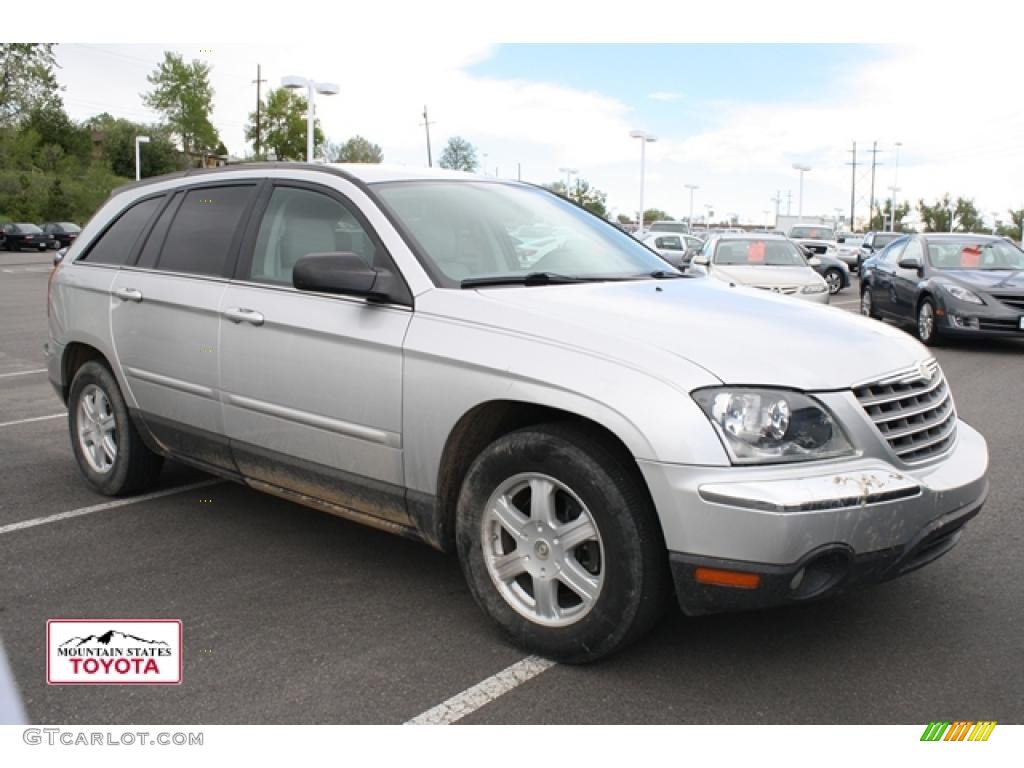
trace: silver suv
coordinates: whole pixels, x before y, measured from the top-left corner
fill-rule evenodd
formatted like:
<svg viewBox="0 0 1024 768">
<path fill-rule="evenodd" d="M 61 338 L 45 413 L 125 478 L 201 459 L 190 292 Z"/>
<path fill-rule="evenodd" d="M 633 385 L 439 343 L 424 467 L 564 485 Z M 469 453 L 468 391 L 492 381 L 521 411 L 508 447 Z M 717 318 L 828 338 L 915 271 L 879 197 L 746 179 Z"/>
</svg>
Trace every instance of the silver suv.
<svg viewBox="0 0 1024 768">
<path fill-rule="evenodd" d="M 475 600 L 513 640 L 534 652 L 573 662 L 596 660 L 644 634 L 674 596 L 687 615 L 801 602 L 912 571 L 951 549 L 988 494 L 985 439 L 959 420 L 942 371 L 923 346 L 898 330 L 842 311 L 719 282 L 686 278 L 621 230 L 545 190 L 519 183 L 405 167 L 246 165 L 158 178 L 118 190 L 92 219 L 50 277 L 47 358 L 50 380 L 68 406 L 72 448 L 87 482 L 110 496 L 140 492 L 156 480 L 164 456 L 296 502 L 457 552 Z M 523 268 L 512 233 L 527 224 L 564 232 L 559 246 Z"/>
</svg>

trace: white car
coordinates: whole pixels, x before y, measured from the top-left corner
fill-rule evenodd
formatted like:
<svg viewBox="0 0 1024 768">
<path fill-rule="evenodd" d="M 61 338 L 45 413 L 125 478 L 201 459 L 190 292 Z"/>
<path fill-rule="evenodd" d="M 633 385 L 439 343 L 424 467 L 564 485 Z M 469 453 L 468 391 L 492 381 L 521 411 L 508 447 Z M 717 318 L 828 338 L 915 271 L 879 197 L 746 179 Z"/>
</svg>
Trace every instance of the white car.
<svg viewBox="0 0 1024 768">
<path fill-rule="evenodd" d="M 823 304 L 829 303 L 829 290 L 826 281 L 814 270 L 798 247 L 791 241 L 783 237 L 762 234 L 726 235 L 710 238 L 698 255 L 693 258 L 691 271 L 730 283 L 761 289 Z"/>
<path fill-rule="evenodd" d="M 670 233 L 653 233 L 644 238 L 642 242 L 675 267 L 685 269 L 691 260 L 692 253 L 700 250 L 703 246 L 703 241 L 693 236 Z"/>
</svg>

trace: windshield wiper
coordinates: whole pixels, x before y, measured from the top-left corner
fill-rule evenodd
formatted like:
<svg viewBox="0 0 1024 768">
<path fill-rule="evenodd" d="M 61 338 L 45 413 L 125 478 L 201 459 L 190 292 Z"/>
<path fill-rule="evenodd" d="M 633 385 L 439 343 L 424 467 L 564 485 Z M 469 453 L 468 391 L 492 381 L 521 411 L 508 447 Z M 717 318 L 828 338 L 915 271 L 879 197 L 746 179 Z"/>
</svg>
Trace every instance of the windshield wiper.
<svg viewBox="0 0 1024 768">
<path fill-rule="evenodd" d="M 678 272 L 663 270 L 657 270 L 646 274 L 646 276 L 656 279 L 669 279 L 686 277 L 686 275 Z"/>
<path fill-rule="evenodd" d="M 524 275 L 504 275 L 480 277 L 463 279 L 460 283 L 460 288 L 469 288 L 481 286 L 518 285 L 531 286 L 537 286 L 559 284 L 567 284 L 593 281 L 600 278 L 585 278 L 569 276 L 551 272 L 534 272 Z"/>
</svg>

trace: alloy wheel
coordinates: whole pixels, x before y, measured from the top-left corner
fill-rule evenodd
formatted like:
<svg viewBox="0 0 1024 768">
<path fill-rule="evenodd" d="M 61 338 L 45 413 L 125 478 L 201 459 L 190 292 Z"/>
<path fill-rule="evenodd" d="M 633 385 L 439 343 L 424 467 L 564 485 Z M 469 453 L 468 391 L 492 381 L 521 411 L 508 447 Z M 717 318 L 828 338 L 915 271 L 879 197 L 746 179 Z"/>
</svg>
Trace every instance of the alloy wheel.
<svg viewBox="0 0 1024 768">
<path fill-rule="evenodd" d="M 83 455 L 91 468 L 98 473 L 105 474 L 111 470 L 117 458 L 117 434 L 115 417 L 110 401 L 102 389 L 94 384 L 90 384 L 83 390 L 78 402 L 77 427 L 79 444 Z"/>
</svg>

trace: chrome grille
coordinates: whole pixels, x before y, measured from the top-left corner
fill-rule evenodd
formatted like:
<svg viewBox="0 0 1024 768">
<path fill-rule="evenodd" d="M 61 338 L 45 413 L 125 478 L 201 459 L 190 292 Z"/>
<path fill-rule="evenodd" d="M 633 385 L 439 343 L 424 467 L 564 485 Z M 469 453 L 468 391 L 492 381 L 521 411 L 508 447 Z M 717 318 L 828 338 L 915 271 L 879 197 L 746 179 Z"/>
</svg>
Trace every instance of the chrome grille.
<svg viewBox="0 0 1024 768">
<path fill-rule="evenodd" d="M 910 463 L 922 461 L 948 451 L 952 447 L 956 434 L 956 415 L 950 391 L 937 362 L 931 358 L 920 369 L 916 367 L 876 382 L 859 386 L 853 389 L 856 397 L 892 450 L 903 462 Z"/>
<path fill-rule="evenodd" d="M 791 285 L 755 285 L 754 287 L 759 289 L 787 295 L 793 295 L 799 292 L 799 286 Z"/>
</svg>

